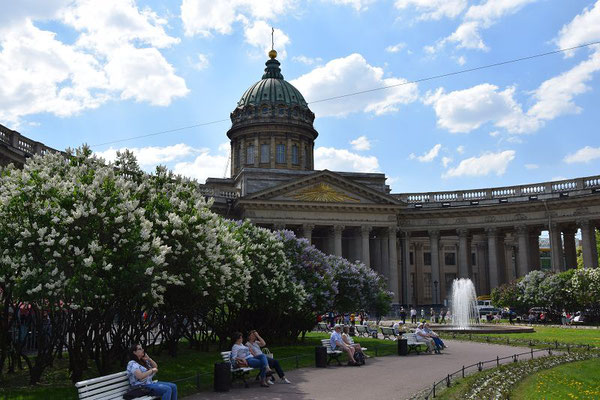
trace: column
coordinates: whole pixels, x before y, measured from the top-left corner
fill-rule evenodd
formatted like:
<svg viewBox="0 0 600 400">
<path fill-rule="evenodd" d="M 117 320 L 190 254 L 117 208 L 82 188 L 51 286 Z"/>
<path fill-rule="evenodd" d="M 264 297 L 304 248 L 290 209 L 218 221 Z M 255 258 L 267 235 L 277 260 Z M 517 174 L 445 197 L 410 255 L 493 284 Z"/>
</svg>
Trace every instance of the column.
<svg viewBox="0 0 600 400">
<path fill-rule="evenodd" d="M 440 234 L 439 230 L 430 230 L 428 231 L 430 242 L 431 261 L 432 283 L 432 303 L 437 304 L 442 303 L 440 289 L 442 285 L 439 257 L 439 242 Z M 438 282 L 437 286 L 432 282 Z"/>
<path fill-rule="evenodd" d="M 374 238 L 369 240 L 370 246 L 369 252 L 370 258 L 369 256 L 371 268 L 381 274 L 383 273 L 381 258 L 382 247 L 378 232 L 374 232 Z"/>
<path fill-rule="evenodd" d="M 500 268 L 500 264 L 498 258 L 498 232 L 496 228 L 487 228 L 486 230 L 488 245 L 488 249 L 489 283 L 490 291 L 494 288 L 498 287 L 500 282 L 499 275 Z"/>
<path fill-rule="evenodd" d="M 411 295 L 409 292 L 410 284 L 409 286 L 410 272 L 410 232 L 404 230 L 402 233 L 402 294 L 403 304 L 408 305 L 410 304 Z"/>
<path fill-rule="evenodd" d="M 273 136 L 271 136 L 270 141 L 270 152 L 269 157 L 270 155 L 270 168 L 275 168 L 276 158 L 276 150 L 275 137 Z"/>
<path fill-rule="evenodd" d="M 456 230 L 459 237 L 458 260 L 458 278 L 471 278 L 471 250 L 469 240 L 469 233 L 468 229 L 461 228 Z"/>
<path fill-rule="evenodd" d="M 520 225 L 515 227 L 517 234 L 518 246 L 518 250 L 517 267 L 518 277 L 525 276 L 531 270 L 528 264 L 529 262 L 529 233 L 527 225 Z"/>
<path fill-rule="evenodd" d="M 241 138 L 240 141 L 240 170 L 244 168 L 246 164 L 246 142 L 244 138 Z"/>
<path fill-rule="evenodd" d="M 566 269 L 572 269 L 577 267 L 577 257 L 575 239 L 576 229 L 571 227 L 566 227 L 562 229 L 563 235 L 564 247 L 565 255 Z"/>
<path fill-rule="evenodd" d="M 312 244 L 312 232 L 314 228 L 314 225 L 310 224 L 303 224 L 302 227 L 302 236 L 306 239 L 308 240 L 309 244 Z"/>
<path fill-rule="evenodd" d="M 389 272 L 390 272 L 389 267 L 389 236 L 387 228 L 382 229 L 380 228 L 378 235 L 378 240 L 380 244 L 379 246 L 381 250 L 379 256 L 379 263 L 382 275 L 384 275 L 389 282 L 390 277 Z"/>
<path fill-rule="evenodd" d="M 414 252 L 415 274 L 415 286 L 414 288 L 416 292 L 413 296 L 415 298 L 416 304 L 424 304 L 424 279 L 423 266 L 424 262 L 423 257 L 423 243 L 419 242 L 414 242 Z"/>
<path fill-rule="evenodd" d="M 400 301 L 398 279 L 398 263 L 397 254 L 396 231 L 396 227 L 394 226 L 388 228 L 388 247 L 389 259 L 388 263 L 389 275 L 389 290 L 394 293 L 393 299 L 393 303 L 399 303 Z"/>
<path fill-rule="evenodd" d="M 361 226 L 361 243 L 362 257 L 361 261 L 368 267 L 370 267 L 370 256 L 369 239 L 369 235 L 372 229 L 372 226 Z"/>
<path fill-rule="evenodd" d="M 551 250 L 551 255 L 552 271 L 557 272 L 564 271 L 565 269 L 563 255 L 562 243 L 561 236 L 561 231 L 556 223 L 552 223 L 549 227 L 549 235 Z"/>
<path fill-rule="evenodd" d="M 235 168 L 236 152 L 235 147 L 237 146 L 237 142 L 231 141 L 230 150 L 230 176 L 233 177 L 235 176 Z"/>
<path fill-rule="evenodd" d="M 481 294 L 485 293 L 489 294 L 492 292 L 489 288 L 488 282 L 489 282 L 488 276 L 489 270 L 487 262 L 487 256 L 486 251 L 487 247 L 484 241 L 482 244 L 481 242 L 476 244 L 477 258 L 478 277 L 479 285 L 479 290 Z"/>
<path fill-rule="evenodd" d="M 541 270 L 541 265 L 539 247 L 539 236 L 541 232 L 539 229 L 530 229 L 529 236 L 529 253 L 530 261 L 529 259 L 530 270 Z"/>
<path fill-rule="evenodd" d="M 334 254 L 341 257 L 342 255 L 342 234 L 345 227 L 341 225 L 335 225 L 334 228 Z"/>
<path fill-rule="evenodd" d="M 290 137 L 287 138 L 286 151 L 286 156 L 287 168 L 290 169 L 292 168 L 292 162 L 291 153 L 292 141 Z"/>
<path fill-rule="evenodd" d="M 504 268 L 506 283 L 513 281 L 517 278 L 517 269 L 516 265 L 517 261 L 515 254 L 516 254 L 515 247 L 512 243 L 508 243 L 507 244 L 505 240 L 505 249 L 504 253 L 505 263 Z"/>
<path fill-rule="evenodd" d="M 582 248 L 583 262 L 584 268 L 598 268 L 598 262 L 595 249 L 596 247 L 595 229 L 593 225 L 587 220 L 579 220 L 578 224 L 581 229 L 582 233 Z"/>
<path fill-rule="evenodd" d="M 254 167 L 259 167 L 260 159 L 260 148 L 259 139 L 257 135 L 254 140 Z"/>
</svg>

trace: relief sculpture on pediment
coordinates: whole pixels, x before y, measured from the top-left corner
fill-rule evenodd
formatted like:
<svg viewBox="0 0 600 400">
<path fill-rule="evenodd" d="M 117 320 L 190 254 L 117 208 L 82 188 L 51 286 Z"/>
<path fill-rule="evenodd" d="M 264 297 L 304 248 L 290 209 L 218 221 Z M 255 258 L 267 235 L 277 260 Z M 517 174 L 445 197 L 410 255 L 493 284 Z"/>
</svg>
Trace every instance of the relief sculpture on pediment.
<svg viewBox="0 0 600 400">
<path fill-rule="evenodd" d="M 337 190 L 325 183 L 320 183 L 305 189 L 304 189 L 293 195 L 295 199 L 303 201 L 326 202 L 360 202 L 360 200 L 352 197 L 342 192 Z"/>
</svg>

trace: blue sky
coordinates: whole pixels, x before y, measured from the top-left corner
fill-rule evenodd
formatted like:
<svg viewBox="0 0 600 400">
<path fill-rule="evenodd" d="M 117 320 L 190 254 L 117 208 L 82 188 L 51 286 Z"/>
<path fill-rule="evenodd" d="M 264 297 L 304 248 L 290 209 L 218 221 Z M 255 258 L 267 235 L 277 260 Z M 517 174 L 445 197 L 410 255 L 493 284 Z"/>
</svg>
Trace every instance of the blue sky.
<svg viewBox="0 0 600 400">
<path fill-rule="evenodd" d="M 147 1 L 121 0 L 22 0 L 17 3 L 0 0 L 0 123 L 59 150 L 85 143 L 94 145 L 228 118 L 245 89 L 261 77 L 270 43 L 271 26 L 275 27 L 275 43 L 284 77 L 301 91 L 308 102 L 339 95 L 407 82 L 600 40 L 600 1 L 562 0 L 393 0 L 279 0 L 210 0 Z M 487 69 L 309 105 L 316 115 L 315 126 L 319 133 L 314 154 L 317 169 L 386 173 L 394 193 L 504 186 L 600 174 L 600 46 L 590 47 Z M 225 176 L 228 157 L 227 133 L 229 121 L 92 148 L 109 160 L 117 149 L 132 148 L 146 171 L 161 163 L 179 173 L 200 179 Z"/>
</svg>

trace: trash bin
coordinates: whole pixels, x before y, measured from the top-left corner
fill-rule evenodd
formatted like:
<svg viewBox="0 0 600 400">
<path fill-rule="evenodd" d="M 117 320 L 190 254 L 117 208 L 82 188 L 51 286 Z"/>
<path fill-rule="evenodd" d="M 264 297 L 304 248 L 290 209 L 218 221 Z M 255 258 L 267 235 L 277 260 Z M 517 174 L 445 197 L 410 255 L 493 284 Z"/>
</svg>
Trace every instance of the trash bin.
<svg viewBox="0 0 600 400">
<path fill-rule="evenodd" d="M 318 346 L 316 347 L 315 348 L 315 367 L 320 368 L 326 368 L 327 366 L 327 351 L 326 347 L 322 346 Z"/>
<path fill-rule="evenodd" d="M 355 336 L 355 326 L 351 325 L 349 328 L 349 335 L 351 336 Z"/>
<path fill-rule="evenodd" d="M 218 392 L 228 392 L 230 388 L 231 378 L 231 368 L 230 364 L 225 362 L 219 363 L 214 363 L 214 390 Z"/>
<path fill-rule="evenodd" d="M 372 338 L 376 339 L 378 338 L 378 334 L 377 330 L 372 330 L 371 333 Z"/>
<path fill-rule="evenodd" d="M 401 338 L 397 340 L 398 344 L 398 355 L 405 356 L 408 354 L 408 348 L 407 339 Z"/>
</svg>

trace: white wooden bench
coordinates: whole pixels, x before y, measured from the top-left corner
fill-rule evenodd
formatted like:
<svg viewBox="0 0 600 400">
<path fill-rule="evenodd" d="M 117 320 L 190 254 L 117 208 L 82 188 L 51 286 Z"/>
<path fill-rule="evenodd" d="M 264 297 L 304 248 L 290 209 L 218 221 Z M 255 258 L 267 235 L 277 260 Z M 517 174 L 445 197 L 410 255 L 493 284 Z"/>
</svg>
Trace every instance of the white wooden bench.
<svg viewBox="0 0 600 400">
<path fill-rule="evenodd" d="M 355 331 L 358 336 L 360 336 L 369 337 L 369 333 L 368 328 L 366 325 L 356 325 L 355 327 Z"/>
<path fill-rule="evenodd" d="M 80 400 L 122 400 L 125 393 L 131 388 L 129 382 L 126 371 L 82 381 L 76 383 L 75 386 L 77 388 L 78 394 Z M 145 396 L 137 399 L 141 400 L 149 400 L 160 399 L 160 396 Z"/>
<path fill-rule="evenodd" d="M 339 359 L 343 352 L 340 350 L 333 350 L 329 339 L 322 339 L 321 342 L 323 347 L 326 347 L 328 356 L 327 365 L 329 365 L 332 360 L 333 360 L 337 361 L 338 365 L 342 365 L 340 360 Z"/>
<path fill-rule="evenodd" d="M 387 327 L 381 326 L 380 329 L 383 335 L 383 339 L 395 340 L 397 339 L 397 336 L 394 329 L 391 327 Z"/>
<path fill-rule="evenodd" d="M 231 351 L 227 351 L 225 352 L 221 352 L 221 355 L 224 362 L 229 363 L 231 369 L 232 379 L 232 383 L 236 379 L 241 379 L 244 383 L 244 385 L 247 389 L 249 386 L 246 378 L 250 371 L 255 369 L 251 367 L 241 367 L 235 368 L 230 359 L 231 355 Z"/>
<path fill-rule="evenodd" d="M 418 354 L 420 354 L 421 348 L 424 345 L 426 349 L 428 345 L 424 342 L 420 341 L 418 341 L 415 333 L 403 333 L 402 338 L 407 340 L 408 350 L 409 354 L 411 350 L 413 350 Z"/>
</svg>

